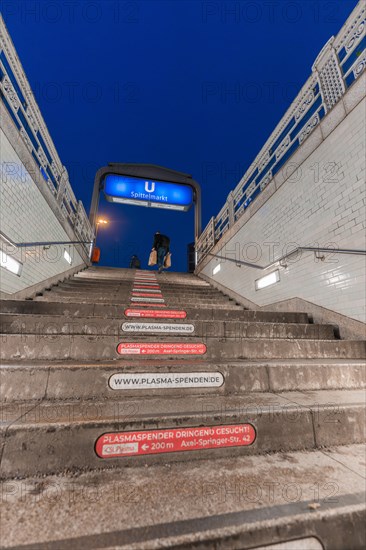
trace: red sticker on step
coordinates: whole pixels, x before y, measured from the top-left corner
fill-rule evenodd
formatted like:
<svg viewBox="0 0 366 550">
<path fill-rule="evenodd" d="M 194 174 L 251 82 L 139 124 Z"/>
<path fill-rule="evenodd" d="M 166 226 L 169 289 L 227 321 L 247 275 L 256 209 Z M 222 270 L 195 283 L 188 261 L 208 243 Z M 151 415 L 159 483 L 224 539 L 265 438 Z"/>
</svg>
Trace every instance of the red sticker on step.
<svg viewBox="0 0 366 550">
<path fill-rule="evenodd" d="M 256 429 L 250 424 L 240 424 L 238 425 L 224 425 L 203 427 L 178 428 L 112 433 L 107 433 L 100 436 L 97 440 L 95 446 L 96 454 L 101 458 L 111 458 L 155 454 L 175 452 L 195 451 L 199 450 L 249 446 L 256 440 Z"/>
<path fill-rule="evenodd" d="M 145 343 L 126 343 L 122 342 L 117 347 L 118 354 L 123 355 L 202 355 L 206 353 L 207 349 L 205 344 L 201 343 L 196 344 L 196 343 Z"/>
<path fill-rule="evenodd" d="M 152 310 L 131 309 L 127 309 L 123 312 L 126 317 L 157 318 L 183 319 L 186 318 L 187 314 L 184 310 L 166 310 L 162 311 Z"/>
</svg>

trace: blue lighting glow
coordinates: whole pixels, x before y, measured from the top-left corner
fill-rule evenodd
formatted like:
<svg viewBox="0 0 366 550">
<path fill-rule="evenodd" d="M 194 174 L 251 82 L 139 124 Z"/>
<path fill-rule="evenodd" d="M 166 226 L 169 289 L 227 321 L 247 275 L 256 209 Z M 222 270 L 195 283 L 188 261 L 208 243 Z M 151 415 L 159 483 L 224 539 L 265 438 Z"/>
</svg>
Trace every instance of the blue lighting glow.
<svg viewBox="0 0 366 550">
<path fill-rule="evenodd" d="M 137 178 L 123 175 L 110 174 L 105 177 L 104 191 L 107 201 L 146 206 L 152 206 L 160 208 L 172 209 L 186 211 L 191 207 L 193 200 L 193 190 L 190 186 L 182 184 Z"/>
</svg>

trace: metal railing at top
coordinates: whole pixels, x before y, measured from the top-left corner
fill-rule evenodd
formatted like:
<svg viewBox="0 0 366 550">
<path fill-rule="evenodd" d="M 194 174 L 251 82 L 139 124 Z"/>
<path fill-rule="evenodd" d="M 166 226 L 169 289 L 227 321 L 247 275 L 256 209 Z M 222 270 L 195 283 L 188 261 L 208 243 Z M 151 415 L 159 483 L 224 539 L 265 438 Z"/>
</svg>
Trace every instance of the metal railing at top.
<svg viewBox="0 0 366 550">
<path fill-rule="evenodd" d="M 77 200 L 70 184 L 68 173 L 60 159 L 31 89 L 4 22 L 0 14 L 0 102 L 8 113 L 21 139 L 32 157 L 31 162 L 37 166 L 38 175 L 43 184 L 49 189 L 67 221 L 74 231 L 77 238 L 88 243 L 94 239 L 94 233 L 82 203 Z"/>
<path fill-rule="evenodd" d="M 238 267 L 244 266 L 263 271 L 276 266 L 286 267 L 289 265 L 285 262 L 287 260 L 300 252 L 313 252 L 315 256 L 318 260 L 325 260 L 325 254 L 341 254 L 362 255 L 366 255 L 366 250 L 354 249 L 327 248 L 317 247 L 305 247 L 299 246 L 288 253 L 265 265 L 260 265 L 245 261 L 214 254 L 208 252 L 207 255 L 214 258 L 234 263 Z"/>
<path fill-rule="evenodd" d="M 366 24 L 366 3 L 359 2 L 341 29 L 336 37 L 332 37 L 322 49 L 312 66 L 312 73 L 284 116 L 234 190 L 230 192 L 218 215 L 212 218 L 196 243 L 197 258 L 200 262 L 207 253 L 235 223 L 266 186 L 271 184 L 275 175 L 284 168 L 287 161 L 321 122 L 324 116 L 331 110 L 363 72 L 366 66 L 366 38 L 364 33 Z"/>
<path fill-rule="evenodd" d="M 93 244 L 93 241 L 38 241 L 36 242 L 31 242 L 13 243 L 14 247 L 21 248 L 33 247 L 38 246 L 43 246 L 43 248 L 49 248 L 50 246 L 61 245 L 67 245 L 86 244 L 90 246 Z"/>
<path fill-rule="evenodd" d="M 93 239 L 87 240 L 78 240 L 48 241 L 41 241 L 19 242 L 14 242 L 2 232 L 0 232 L 0 252 L 5 252 L 6 255 L 10 252 L 13 254 L 17 252 L 18 249 L 22 249 L 42 247 L 44 251 L 48 249 L 52 246 L 57 246 L 61 245 L 65 246 L 69 245 L 69 249 L 71 245 L 75 246 L 82 245 L 88 256 L 90 259 L 92 248 L 94 241 Z M 1 245 L 5 244 L 5 248 L 6 249 Z"/>
</svg>

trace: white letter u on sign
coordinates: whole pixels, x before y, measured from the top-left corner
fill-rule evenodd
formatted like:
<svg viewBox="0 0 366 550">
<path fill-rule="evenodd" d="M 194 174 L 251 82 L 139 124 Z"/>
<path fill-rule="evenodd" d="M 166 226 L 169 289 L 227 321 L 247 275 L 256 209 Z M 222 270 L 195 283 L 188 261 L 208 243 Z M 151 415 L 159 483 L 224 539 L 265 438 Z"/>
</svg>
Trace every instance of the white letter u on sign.
<svg viewBox="0 0 366 550">
<path fill-rule="evenodd" d="M 147 180 L 145 183 L 145 191 L 149 193 L 151 193 L 155 191 L 155 183 L 153 182 L 152 181 L 150 185 L 151 187 L 150 189 L 149 187 L 149 183 Z"/>
</svg>

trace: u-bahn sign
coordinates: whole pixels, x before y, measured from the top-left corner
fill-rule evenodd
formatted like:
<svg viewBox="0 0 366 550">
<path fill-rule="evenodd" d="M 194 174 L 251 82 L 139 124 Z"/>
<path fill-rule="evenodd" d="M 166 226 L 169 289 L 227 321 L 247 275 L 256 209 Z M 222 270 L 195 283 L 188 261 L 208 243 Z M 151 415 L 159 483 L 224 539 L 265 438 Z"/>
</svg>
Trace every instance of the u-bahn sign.
<svg viewBox="0 0 366 550">
<path fill-rule="evenodd" d="M 95 175 L 92 199 L 89 218 L 92 228 L 96 228 L 99 200 L 101 191 L 103 191 L 107 200 L 116 203 L 120 203 L 182 211 L 188 211 L 193 204 L 195 208 L 195 242 L 199 238 L 201 231 L 201 191 L 199 185 L 190 175 L 164 167 L 148 164 L 108 163 L 108 165 L 100 168 Z"/>
<path fill-rule="evenodd" d="M 183 184 L 167 182 L 114 174 L 110 174 L 105 177 L 104 192 L 107 200 L 113 202 L 168 209 L 185 211 L 189 210 L 193 203 L 193 191 L 192 187 Z"/>
</svg>

